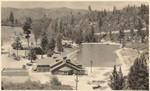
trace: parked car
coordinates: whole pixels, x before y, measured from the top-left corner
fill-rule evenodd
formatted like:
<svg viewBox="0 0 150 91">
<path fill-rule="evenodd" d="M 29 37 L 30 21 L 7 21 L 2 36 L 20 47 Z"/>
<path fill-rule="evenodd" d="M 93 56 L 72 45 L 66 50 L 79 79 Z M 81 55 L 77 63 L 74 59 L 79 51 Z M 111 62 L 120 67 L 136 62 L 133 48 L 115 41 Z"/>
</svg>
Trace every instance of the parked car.
<svg viewBox="0 0 150 91">
<path fill-rule="evenodd" d="M 26 63 L 27 66 L 32 66 L 32 64 L 30 63 Z"/>
<path fill-rule="evenodd" d="M 102 87 L 100 86 L 99 84 L 98 86 L 94 86 L 93 89 L 97 89 Z"/>
</svg>

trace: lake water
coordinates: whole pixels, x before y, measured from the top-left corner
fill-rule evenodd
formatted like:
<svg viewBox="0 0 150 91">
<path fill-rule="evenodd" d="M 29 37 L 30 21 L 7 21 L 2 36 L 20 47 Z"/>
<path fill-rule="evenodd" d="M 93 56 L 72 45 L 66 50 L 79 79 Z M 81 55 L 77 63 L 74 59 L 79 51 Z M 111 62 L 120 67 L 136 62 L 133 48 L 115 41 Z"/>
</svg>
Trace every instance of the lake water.
<svg viewBox="0 0 150 91">
<path fill-rule="evenodd" d="M 119 50 L 119 45 L 114 45 L 98 44 L 83 44 L 81 48 L 81 50 L 77 55 L 77 60 L 85 67 L 90 67 L 91 65 L 90 61 L 94 61 L 93 62 L 92 66 L 95 67 L 112 67 L 114 64 L 118 56 L 117 55 L 115 52 L 118 48 Z"/>
</svg>

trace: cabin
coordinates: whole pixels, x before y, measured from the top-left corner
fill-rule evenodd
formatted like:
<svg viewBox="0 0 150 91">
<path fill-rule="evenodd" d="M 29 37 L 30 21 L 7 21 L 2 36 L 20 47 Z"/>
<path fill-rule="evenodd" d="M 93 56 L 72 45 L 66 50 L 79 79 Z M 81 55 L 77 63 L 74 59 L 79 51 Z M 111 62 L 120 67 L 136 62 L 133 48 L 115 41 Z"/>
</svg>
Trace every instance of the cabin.
<svg viewBox="0 0 150 91">
<path fill-rule="evenodd" d="M 67 58 L 67 57 L 62 58 L 64 59 L 56 59 L 52 58 L 42 59 L 37 60 L 36 63 L 37 68 L 36 69 L 37 72 L 51 72 L 51 74 L 56 75 L 71 75 L 75 74 L 84 75 L 85 73 L 85 71 L 81 64 L 77 64 L 73 62 L 72 62 L 68 59 Z"/>
</svg>

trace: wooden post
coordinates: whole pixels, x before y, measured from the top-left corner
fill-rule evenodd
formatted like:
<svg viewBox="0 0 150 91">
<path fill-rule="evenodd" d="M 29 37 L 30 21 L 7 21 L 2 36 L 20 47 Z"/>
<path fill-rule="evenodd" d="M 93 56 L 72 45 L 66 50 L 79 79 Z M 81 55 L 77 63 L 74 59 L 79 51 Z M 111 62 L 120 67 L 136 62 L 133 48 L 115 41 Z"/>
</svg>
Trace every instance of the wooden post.
<svg viewBox="0 0 150 91">
<path fill-rule="evenodd" d="M 10 49 L 9 47 L 9 52 L 8 57 L 10 57 Z"/>
<path fill-rule="evenodd" d="M 92 72 L 92 65 L 93 61 L 89 61 L 91 62 L 91 74 Z"/>
<path fill-rule="evenodd" d="M 79 80 L 78 79 L 78 74 L 76 70 L 76 80 L 75 78 L 76 84 L 76 90 L 78 90 L 78 84 Z"/>
</svg>

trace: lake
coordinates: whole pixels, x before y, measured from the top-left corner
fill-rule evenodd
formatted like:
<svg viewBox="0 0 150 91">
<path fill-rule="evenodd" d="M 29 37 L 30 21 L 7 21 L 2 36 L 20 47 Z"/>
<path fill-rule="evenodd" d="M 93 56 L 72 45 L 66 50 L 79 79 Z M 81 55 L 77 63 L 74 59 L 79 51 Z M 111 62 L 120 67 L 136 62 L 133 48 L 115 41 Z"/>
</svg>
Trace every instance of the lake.
<svg viewBox="0 0 150 91">
<path fill-rule="evenodd" d="M 119 50 L 119 45 L 114 45 L 98 44 L 83 44 L 82 43 L 81 50 L 77 55 L 77 60 L 85 67 L 90 67 L 91 65 L 90 61 L 94 61 L 93 62 L 92 66 L 95 67 L 112 67 L 114 64 L 118 56 L 117 55 L 115 52 L 118 48 Z"/>
</svg>

